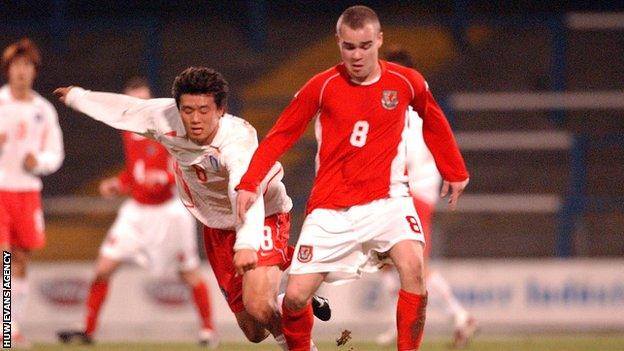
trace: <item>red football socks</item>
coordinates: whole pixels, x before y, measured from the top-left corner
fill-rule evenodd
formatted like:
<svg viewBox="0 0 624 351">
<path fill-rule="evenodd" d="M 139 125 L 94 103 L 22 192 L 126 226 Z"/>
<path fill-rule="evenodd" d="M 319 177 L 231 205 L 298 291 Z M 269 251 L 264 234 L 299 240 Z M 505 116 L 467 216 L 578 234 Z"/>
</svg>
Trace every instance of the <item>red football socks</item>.
<svg viewBox="0 0 624 351">
<path fill-rule="evenodd" d="M 204 281 L 201 281 L 200 283 L 193 287 L 192 291 L 194 302 L 197 308 L 199 314 L 202 321 L 202 325 L 204 329 L 213 329 L 213 325 L 210 304 L 209 295 L 207 287 Z"/>
<path fill-rule="evenodd" d="M 282 328 L 290 351 L 310 351 L 310 347 L 311 333 L 313 325 L 313 315 L 311 303 L 307 303 L 309 304 L 303 309 L 299 311 L 292 311 L 287 308 L 285 304 L 282 305 Z"/>
<path fill-rule="evenodd" d="M 106 297 L 108 290 L 108 282 L 102 282 L 94 281 L 91 285 L 88 295 L 86 304 L 87 308 L 86 323 L 85 333 L 88 335 L 92 335 L 94 333 L 97 326 L 97 321 L 99 314 L 100 309 Z"/>
<path fill-rule="evenodd" d="M 399 351 L 418 350 L 422 341 L 425 323 L 426 308 L 427 300 L 427 295 L 421 295 L 413 294 L 401 289 L 399 292 L 399 297 L 397 305 L 397 326 L 398 330 L 397 345 Z"/>
</svg>

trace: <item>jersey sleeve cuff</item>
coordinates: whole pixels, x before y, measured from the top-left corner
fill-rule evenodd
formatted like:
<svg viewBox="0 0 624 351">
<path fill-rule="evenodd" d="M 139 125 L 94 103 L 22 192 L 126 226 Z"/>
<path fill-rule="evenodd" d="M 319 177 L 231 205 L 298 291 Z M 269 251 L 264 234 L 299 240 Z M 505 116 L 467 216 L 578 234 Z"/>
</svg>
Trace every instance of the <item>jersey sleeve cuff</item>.
<svg viewBox="0 0 624 351">
<path fill-rule="evenodd" d="M 74 87 L 69 90 L 69 91 L 65 99 L 65 104 L 70 107 L 74 104 L 76 100 L 87 93 L 87 90 L 84 89 L 79 87 Z"/>
<path fill-rule="evenodd" d="M 255 251 L 256 251 L 260 248 L 256 248 L 252 245 L 248 243 L 240 243 L 234 245 L 233 249 L 235 252 L 244 249 L 249 249 Z"/>
<path fill-rule="evenodd" d="M 445 181 L 452 182 L 459 182 L 467 180 L 469 178 L 469 174 L 467 172 L 465 173 L 450 175 L 443 176 L 443 178 Z"/>
</svg>

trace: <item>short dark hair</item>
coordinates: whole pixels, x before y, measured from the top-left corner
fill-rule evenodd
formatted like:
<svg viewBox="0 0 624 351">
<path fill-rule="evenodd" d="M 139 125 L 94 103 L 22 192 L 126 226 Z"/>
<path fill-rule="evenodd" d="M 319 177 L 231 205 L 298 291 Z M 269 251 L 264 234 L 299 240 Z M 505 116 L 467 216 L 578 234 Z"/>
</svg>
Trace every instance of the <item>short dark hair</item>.
<svg viewBox="0 0 624 351">
<path fill-rule="evenodd" d="M 190 94 L 194 95 L 207 94 L 213 96 L 215 103 L 218 108 L 224 108 L 227 103 L 227 95 L 229 91 L 229 85 L 220 73 L 211 68 L 203 67 L 190 67 L 186 69 L 175 78 L 172 89 L 172 95 L 176 102 L 177 107 L 179 108 L 180 95 L 185 94 Z"/>
<path fill-rule="evenodd" d="M 23 38 L 17 42 L 13 43 L 4 49 L 2 56 L 2 70 L 5 75 L 8 75 L 8 70 L 10 65 L 16 58 L 20 57 L 24 57 L 31 61 L 35 67 L 35 70 L 38 71 L 40 67 L 41 63 L 41 57 L 40 52 L 36 45 L 28 38 Z"/>
<path fill-rule="evenodd" d="M 415 67 L 413 59 L 410 53 L 406 50 L 402 48 L 394 48 L 387 51 L 384 56 L 387 61 L 393 62 L 404 66 L 409 68 L 413 68 Z"/>
<path fill-rule="evenodd" d="M 366 6 L 360 5 L 356 5 L 348 8 L 342 13 L 337 22 L 336 31 L 338 33 L 342 24 L 346 25 L 352 29 L 358 29 L 362 28 L 368 24 L 371 23 L 376 26 L 380 31 L 380 22 L 378 17 L 374 10 Z"/>
<path fill-rule="evenodd" d="M 151 90 L 151 88 L 149 82 L 145 77 L 139 76 L 134 76 L 127 80 L 125 84 L 124 85 L 124 91 L 132 90 L 142 88 L 147 88 Z"/>
</svg>

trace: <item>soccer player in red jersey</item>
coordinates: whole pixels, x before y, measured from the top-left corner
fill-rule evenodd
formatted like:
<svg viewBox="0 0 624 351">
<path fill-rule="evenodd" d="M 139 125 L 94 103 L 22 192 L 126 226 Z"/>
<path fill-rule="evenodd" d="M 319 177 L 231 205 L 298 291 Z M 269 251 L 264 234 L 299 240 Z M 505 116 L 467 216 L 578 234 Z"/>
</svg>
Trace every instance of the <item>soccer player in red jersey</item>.
<svg viewBox="0 0 624 351">
<path fill-rule="evenodd" d="M 157 142 L 134 133 L 122 132 L 126 165 L 125 169 L 116 176 L 103 180 L 99 186 L 100 194 L 107 199 L 122 195 L 130 195 L 130 199 L 126 200 L 120 209 L 116 220 L 101 247 L 99 256 L 96 263 L 95 276 L 91 284 L 86 302 L 86 314 L 84 330 L 68 330 L 58 332 L 59 339 L 63 342 L 91 343 L 97 326 L 97 321 L 108 291 L 110 279 L 119 266 L 126 261 L 133 261 L 157 274 L 168 273 L 168 267 L 175 267 L 183 281 L 189 288 L 201 321 L 199 343 L 215 349 L 218 343 L 212 320 L 211 309 L 207 284 L 199 269 L 200 260 L 197 249 L 195 220 L 178 199 L 174 191 L 175 179 L 173 172 L 173 161 L 165 148 Z M 148 82 L 144 79 L 136 77 L 129 80 L 123 90 L 126 95 L 142 99 L 151 99 L 151 93 Z"/>
<path fill-rule="evenodd" d="M 422 121 L 413 109 L 409 108 L 407 112 L 409 134 L 407 138 L 409 148 L 407 153 L 408 161 L 409 190 L 414 202 L 421 224 L 426 243 L 430 243 L 431 229 L 431 224 L 441 185 L 441 178 L 434 161 L 433 157 L 426 146 L 422 136 Z M 427 289 L 430 294 L 439 296 L 444 303 L 447 310 L 452 317 L 454 328 L 452 348 L 462 348 L 466 346 L 478 328 L 477 322 L 460 303 L 453 293 L 447 281 L 439 272 L 430 269 L 429 262 L 430 245 L 425 245 L 424 255 L 425 274 Z M 381 274 L 382 289 L 390 294 L 396 294 L 399 288 L 399 280 L 391 266 L 385 266 Z M 413 69 L 414 65 L 412 57 L 406 50 L 397 47 L 386 52 L 384 59 Z M 392 327 L 376 337 L 377 344 L 386 345 L 395 342 L 397 335 L 396 328 Z"/>
<path fill-rule="evenodd" d="M 45 246 L 44 220 L 41 202 L 42 181 L 40 177 L 51 174 L 60 168 L 64 158 L 62 134 L 58 121 L 57 112 L 49 102 L 32 89 L 36 77 L 41 63 L 41 56 L 37 47 L 29 39 L 23 39 L 8 46 L 2 53 L 2 72 L 9 82 L 0 88 L 0 245 L 3 250 L 10 250 L 12 257 L 12 317 L 11 330 L 13 346 L 29 346 L 19 327 L 29 293 L 29 285 L 27 279 L 27 267 L 31 251 Z"/>
<path fill-rule="evenodd" d="M 308 350 L 313 322 L 309 299 L 322 282 L 337 283 L 358 278 L 361 272 L 378 270 L 380 257 L 388 256 L 397 268 L 401 284 L 397 306 L 398 350 L 417 350 L 421 343 L 424 326 L 427 295 L 425 286 L 423 256 L 424 238 L 420 221 L 409 193 L 407 169 L 406 110 L 410 105 L 423 120 L 423 137 L 443 178 L 442 195 L 450 191 L 449 205 L 454 208 L 468 181 L 468 173 L 447 121 L 434 99 L 424 78 L 417 71 L 378 59 L 378 53 L 384 39 L 376 12 L 365 6 L 353 6 L 344 11 L 337 22 L 336 37 L 343 62 L 315 76 L 304 85 L 259 146 L 238 186 L 237 211 L 244 218 L 246 209 L 253 205 L 258 194 L 258 185 L 277 159 L 301 136 L 310 120 L 315 117 L 316 136 L 319 144 L 316 159 L 316 177 L 307 208 L 307 215 L 296 247 L 283 303 L 283 328 L 290 350 Z"/>
</svg>

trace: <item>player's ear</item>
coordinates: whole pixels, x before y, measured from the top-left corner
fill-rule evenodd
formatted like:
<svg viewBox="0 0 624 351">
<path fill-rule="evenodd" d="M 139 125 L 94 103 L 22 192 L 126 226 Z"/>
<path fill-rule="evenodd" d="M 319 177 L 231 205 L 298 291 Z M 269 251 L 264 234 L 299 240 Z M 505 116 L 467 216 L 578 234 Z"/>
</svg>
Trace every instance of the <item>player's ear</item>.
<svg viewBox="0 0 624 351">
<path fill-rule="evenodd" d="M 378 42 L 378 49 L 382 46 L 383 42 L 383 32 L 379 32 L 377 36 Z"/>
</svg>

